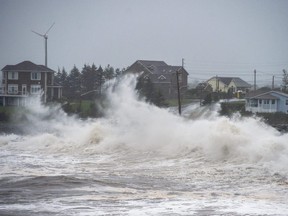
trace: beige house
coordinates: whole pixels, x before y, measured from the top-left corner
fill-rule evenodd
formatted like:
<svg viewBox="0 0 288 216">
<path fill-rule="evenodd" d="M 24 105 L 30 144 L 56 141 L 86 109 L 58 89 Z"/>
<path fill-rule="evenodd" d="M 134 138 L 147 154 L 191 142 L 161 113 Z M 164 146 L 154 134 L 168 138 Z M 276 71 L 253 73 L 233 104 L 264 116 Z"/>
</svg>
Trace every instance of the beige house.
<svg viewBox="0 0 288 216">
<path fill-rule="evenodd" d="M 239 92 L 239 91 L 243 92 L 247 92 L 251 87 L 252 86 L 240 78 L 238 77 L 221 77 L 215 76 L 206 81 L 211 87 L 213 90 L 213 92 L 227 92 L 231 91 L 233 93 Z"/>
</svg>

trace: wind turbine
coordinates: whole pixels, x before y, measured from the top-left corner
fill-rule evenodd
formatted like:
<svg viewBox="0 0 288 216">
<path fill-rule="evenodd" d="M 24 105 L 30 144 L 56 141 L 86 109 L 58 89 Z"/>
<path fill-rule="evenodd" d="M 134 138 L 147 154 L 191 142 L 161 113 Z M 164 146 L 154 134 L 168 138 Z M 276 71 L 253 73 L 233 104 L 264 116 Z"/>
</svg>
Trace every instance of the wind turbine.
<svg viewBox="0 0 288 216">
<path fill-rule="evenodd" d="M 45 40 L 45 65 L 47 68 L 47 45 L 48 33 L 54 25 L 56 23 L 54 22 L 46 32 L 45 34 L 41 34 L 35 31 L 31 30 L 32 32 L 44 38 Z"/>
</svg>

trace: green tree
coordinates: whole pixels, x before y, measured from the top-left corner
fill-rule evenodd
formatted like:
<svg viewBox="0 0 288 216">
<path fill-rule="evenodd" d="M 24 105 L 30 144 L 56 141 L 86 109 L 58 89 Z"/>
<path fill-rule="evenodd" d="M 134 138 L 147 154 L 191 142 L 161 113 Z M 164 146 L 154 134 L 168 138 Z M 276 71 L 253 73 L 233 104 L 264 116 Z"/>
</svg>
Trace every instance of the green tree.
<svg viewBox="0 0 288 216">
<path fill-rule="evenodd" d="M 94 80 L 92 74 L 92 70 L 90 66 L 85 64 L 82 70 L 81 75 L 81 83 L 83 88 L 83 92 L 84 94 L 92 90 L 93 90 L 94 86 Z"/>
<path fill-rule="evenodd" d="M 99 94 L 97 95 L 101 96 L 102 94 L 103 85 L 105 81 L 104 72 L 101 66 L 102 65 L 100 65 L 97 71 L 96 76 L 96 89 L 97 89 Z"/>
<path fill-rule="evenodd" d="M 59 80 L 59 84 L 63 87 L 63 97 L 67 97 L 69 93 L 69 87 L 68 78 L 68 74 L 63 66 L 58 82 Z"/>
<path fill-rule="evenodd" d="M 115 72 L 113 67 L 112 67 L 108 64 L 104 69 L 104 75 L 105 81 L 112 79 L 115 77 Z"/>
<path fill-rule="evenodd" d="M 162 93 L 158 90 L 158 91 L 155 89 L 153 84 L 151 80 L 149 79 L 144 79 L 143 77 L 139 77 L 136 86 L 136 91 L 137 89 L 140 95 L 141 96 L 145 97 L 146 101 L 151 103 L 155 105 L 160 107 L 167 106 L 166 100 L 165 99 Z"/>
<path fill-rule="evenodd" d="M 69 97 L 67 98 L 74 99 L 79 98 L 81 91 L 81 75 L 77 67 L 74 65 L 73 69 L 70 72 L 70 73 L 67 78 L 68 86 L 69 91 L 67 96 Z"/>
<path fill-rule="evenodd" d="M 62 83 L 61 82 L 61 71 L 59 67 L 58 66 L 58 70 L 54 77 L 54 82 L 58 84 Z"/>
</svg>

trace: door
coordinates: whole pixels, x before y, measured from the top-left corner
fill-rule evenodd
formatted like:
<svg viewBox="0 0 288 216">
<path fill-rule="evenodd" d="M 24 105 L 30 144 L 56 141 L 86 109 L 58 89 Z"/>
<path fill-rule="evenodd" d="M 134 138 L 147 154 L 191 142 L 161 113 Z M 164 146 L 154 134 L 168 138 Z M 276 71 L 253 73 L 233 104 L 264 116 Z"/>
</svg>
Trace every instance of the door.
<svg viewBox="0 0 288 216">
<path fill-rule="evenodd" d="M 26 95 L 27 93 L 27 88 L 26 84 L 23 84 L 22 87 L 22 95 Z"/>
</svg>

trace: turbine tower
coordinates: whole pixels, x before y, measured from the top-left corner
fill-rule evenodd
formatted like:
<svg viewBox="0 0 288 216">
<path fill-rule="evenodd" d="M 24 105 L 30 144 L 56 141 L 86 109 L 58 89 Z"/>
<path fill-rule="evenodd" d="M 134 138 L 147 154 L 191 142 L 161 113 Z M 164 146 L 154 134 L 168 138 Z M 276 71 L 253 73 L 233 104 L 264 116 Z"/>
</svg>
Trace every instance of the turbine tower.
<svg viewBox="0 0 288 216">
<path fill-rule="evenodd" d="M 31 30 L 32 32 L 44 38 L 45 40 L 45 65 L 47 68 L 47 45 L 48 33 L 54 25 L 56 23 L 54 22 L 46 32 L 45 34 L 41 34 L 35 31 Z"/>
</svg>

